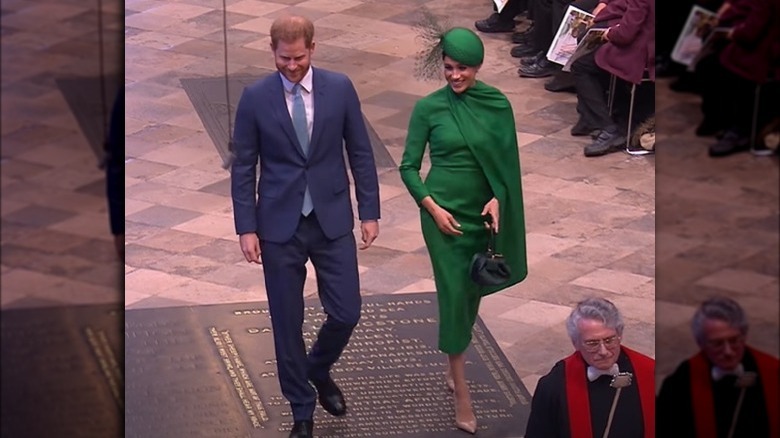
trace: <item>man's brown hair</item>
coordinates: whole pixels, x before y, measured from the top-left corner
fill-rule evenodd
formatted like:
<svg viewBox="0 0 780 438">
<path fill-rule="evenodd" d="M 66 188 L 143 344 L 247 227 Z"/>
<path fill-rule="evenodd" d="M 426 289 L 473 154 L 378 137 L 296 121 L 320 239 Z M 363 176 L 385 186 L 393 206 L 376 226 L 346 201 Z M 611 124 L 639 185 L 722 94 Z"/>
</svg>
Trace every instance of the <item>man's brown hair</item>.
<svg viewBox="0 0 780 438">
<path fill-rule="evenodd" d="M 306 48 L 311 48 L 314 34 L 314 24 L 308 19 L 301 16 L 283 16 L 276 19 L 273 23 L 270 30 L 271 41 L 271 45 L 274 50 L 277 48 L 279 41 L 290 43 L 295 41 L 300 38 L 304 38 Z"/>
</svg>

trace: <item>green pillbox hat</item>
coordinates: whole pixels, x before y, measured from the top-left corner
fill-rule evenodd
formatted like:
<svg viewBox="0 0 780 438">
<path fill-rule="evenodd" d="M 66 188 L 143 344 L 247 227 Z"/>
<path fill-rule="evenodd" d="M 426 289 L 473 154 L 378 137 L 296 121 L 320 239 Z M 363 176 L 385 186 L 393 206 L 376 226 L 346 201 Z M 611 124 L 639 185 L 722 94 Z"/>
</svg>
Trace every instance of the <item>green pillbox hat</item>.
<svg viewBox="0 0 780 438">
<path fill-rule="evenodd" d="M 484 56 L 484 47 L 482 42 L 478 35 L 469 29 L 460 27 L 455 27 L 446 32 L 442 38 L 443 48 L 443 53 L 459 63 L 469 66 L 476 66 L 482 64 Z"/>
</svg>

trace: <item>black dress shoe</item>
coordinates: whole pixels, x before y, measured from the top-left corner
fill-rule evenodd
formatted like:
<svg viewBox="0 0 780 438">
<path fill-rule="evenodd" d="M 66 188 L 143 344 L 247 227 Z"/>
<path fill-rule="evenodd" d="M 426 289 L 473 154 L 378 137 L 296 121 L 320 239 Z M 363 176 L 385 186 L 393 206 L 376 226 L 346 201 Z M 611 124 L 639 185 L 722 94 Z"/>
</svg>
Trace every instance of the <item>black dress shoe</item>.
<svg viewBox="0 0 780 438">
<path fill-rule="evenodd" d="M 626 137 L 615 129 L 604 129 L 599 134 L 594 143 L 589 145 L 584 148 L 584 155 L 587 157 L 592 157 L 605 155 L 609 153 L 620 151 L 625 147 Z"/>
<path fill-rule="evenodd" d="M 513 32 L 515 27 L 514 19 L 508 21 L 506 20 L 502 20 L 498 13 L 494 13 L 486 19 L 476 21 L 475 24 L 476 29 L 485 33 L 496 33 Z"/>
<path fill-rule="evenodd" d="M 533 55 L 536 55 L 539 51 L 534 45 L 530 44 L 520 44 L 513 47 L 510 52 L 511 57 L 520 58 Z"/>
<path fill-rule="evenodd" d="M 558 72 L 554 74 L 553 79 L 544 84 L 544 88 L 548 91 L 555 92 L 576 92 L 576 88 L 573 77 L 569 72 L 558 71 Z"/>
<path fill-rule="evenodd" d="M 736 153 L 746 151 L 750 149 L 749 140 L 746 138 L 733 131 L 729 130 L 717 143 L 709 147 L 709 156 L 714 157 L 721 157 L 730 155 Z"/>
<path fill-rule="evenodd" d="M 543 51 L 539 51 L 538 53 L 532 56 L 528 56 L 520 58 L 520 65 L 523 66 L 529 66 L 533 64 L 538 63 L 541 59 L 545 57 L 545 52 Z"/>
<path fill-rule="evenodd" d="M 336 416 L 342 416 L 346 414 L 346 403 L 341 391 L 332 379 L 329 376 L 328 379 L 324 381 L 312 381 L 318 393 L 318 399 L 322 407 L 330 414 Z"/>
<path fill-rule="evenodd" d="M 519 77 L 532 78 L 542 78 L 552 76 L 556 72 L 560 70 L 561 66 L 549 61 L 544 57 L 537 63 L 527 66 L 521 66 L 518 70 Z"/>
<path fill-rule="evenodd" d="M 572 127 L 570 132 L 572 136 L 585 136 L 589 135 L 593 136 L 594 131 L 598 131 L 600 129 L 590 126 L 581 119 Z"/>
<path fill-rule="evenodd" d="M 526 43 L 530 41 L 530 36 L 533 29 L 533 25 L 526 30 L 522 32 L 515 32 L 512 34 L 511 41 L 515 44 Z"/>
<path fill-rule="evenodd" d="M 303 420 L 301 421 L 295 421 L 289 436 L 289 438 L 313 438 L 313 421 L 309 420 Z"/>
</svg>

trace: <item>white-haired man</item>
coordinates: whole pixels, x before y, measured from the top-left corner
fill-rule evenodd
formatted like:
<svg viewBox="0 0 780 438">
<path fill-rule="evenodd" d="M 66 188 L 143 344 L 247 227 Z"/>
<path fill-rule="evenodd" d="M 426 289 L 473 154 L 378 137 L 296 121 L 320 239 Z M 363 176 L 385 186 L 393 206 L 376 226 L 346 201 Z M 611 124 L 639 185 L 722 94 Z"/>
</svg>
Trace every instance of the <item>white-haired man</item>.
<svg viewBox="0 0 780 438">
<path fill-rule="evenodd" d="M 540 379 L 533 396 L 530 416 L 525 435 L 526 438 L 589 438 L 606 436 L 639 438 L 655 436 L 654 383 L 654 360 L 642 354 L 621 345 L 624 324 L 617 308 L 610 301 L 600 298 L 589 298 L 577 304 L 567 320 L 567 330 L 576 351 L 554 365 L 550 372 Z"/>
<path fill-rule="evenodd" d="M 691 327 L 700 351 L 680 364 L 674 373 L 665 378 L 657 399 L 659 436 L 704 438 L 737 437 L 763 438 L 780 437 L 780 422 L 778 418 L 778 382 L 779 360 L 745 344 L 749 326 L 744 311 L 738 303 L 729 298 L 715 297 L 703 302 L 694 314 Z"/>
</svg>

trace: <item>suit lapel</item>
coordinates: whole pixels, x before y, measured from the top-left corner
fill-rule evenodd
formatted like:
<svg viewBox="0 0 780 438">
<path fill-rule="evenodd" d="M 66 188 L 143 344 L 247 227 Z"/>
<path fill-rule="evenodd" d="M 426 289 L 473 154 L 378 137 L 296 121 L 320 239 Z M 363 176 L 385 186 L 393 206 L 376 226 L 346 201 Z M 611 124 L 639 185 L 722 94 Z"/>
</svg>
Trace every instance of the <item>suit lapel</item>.
<svg viewBox="0 0 780 438">
<path fill-rule="evenodd" d="M 305 158 L 305 155 L 301 146 L 298 141 L 287 106 L 286 95 L 281 78 L 277 71 L 277 80 L 273 82 L 274 86 L 271 92 L 271 97 L 273 101 L 271 106 L 274 110 L 275 115 L 279 121 L 282 128 L 288 137 L 292 146 L 296 149 L 299 154 Z"/>
<path fill-rule="evenodd" d="M 313 102 L 314 110 L 314 115 L 311 140 L 310 139 L 309 154 L 310 156 L 318 144 L 318 140 L 322 132 L 325 115 L 328 89 L 327 88 L 327 83 L 319 70 L 313 67 L 313 84 L 314 98 Z"/>
</svg>

